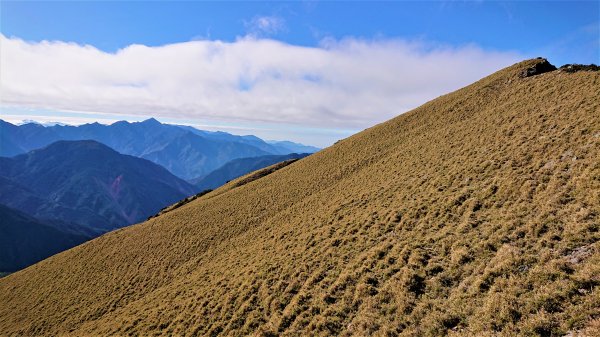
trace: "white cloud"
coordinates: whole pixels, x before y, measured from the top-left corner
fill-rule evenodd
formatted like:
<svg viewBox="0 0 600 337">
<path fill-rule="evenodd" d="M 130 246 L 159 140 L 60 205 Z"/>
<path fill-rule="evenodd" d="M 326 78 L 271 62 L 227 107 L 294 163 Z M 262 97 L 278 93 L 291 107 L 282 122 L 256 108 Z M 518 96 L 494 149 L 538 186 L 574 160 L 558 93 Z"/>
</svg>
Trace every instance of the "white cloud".
<svg viewBox="0 0 600 337">
<path fill-rule="evenodd" d="M 256 16 L 248 22 L 244 22 L 249 35 L 256 37 L 266 35 L 273 35 L 285 30 L 285 21 L 283 18 L 276 16 Z"/>
<path fill-rule="evenodd" d="M 440 95 L 456 89 L 519 60 L 518 54 L 486 51 L 476 46 L 448 47 L 398 40 L 369 41 L 354 39 L 324 41 L 319 47 L 301 47 L 267 39 L 245 38 L 230 42 L 204 40 L 154 47 L 133 45 L 113 53 L 106 53 L 91 46 L 55 41 L 29 42 L 0 35 L 0 101 L 1 105 L 110 114 L 192 120 L 207 119 L 244 123 L 283 123 L 309 127 L 360 129 L 388 119 Z"/>
</svg>

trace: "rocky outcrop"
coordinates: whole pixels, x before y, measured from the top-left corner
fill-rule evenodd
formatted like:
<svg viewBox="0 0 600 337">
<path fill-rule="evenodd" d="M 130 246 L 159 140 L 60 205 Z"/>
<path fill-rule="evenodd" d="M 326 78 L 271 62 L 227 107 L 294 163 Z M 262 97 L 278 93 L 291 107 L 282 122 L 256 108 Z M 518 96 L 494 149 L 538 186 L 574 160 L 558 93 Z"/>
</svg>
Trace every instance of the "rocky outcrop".
<svg viewBox="0 0 600 337">
<path fill-rule="evenodd" d="M 557 68 L 546 60 L 547 59 L 542 58 L 538 58 L 540 61 L 533 66 L 528 68 L 522 72 L 521 76 L 524 77 L 529 77 L 537 75 L 556 70 Z"/>
<path fill-rule="evenodd" d="M 568 73 L 572 73 L 580 71 L 600 71 L 600 66 L 598 66 L 594 64 L 587 65 L 579 64 L 565 64 L 558 69 L 561 71 L 563 71 Z"/>
</svg>

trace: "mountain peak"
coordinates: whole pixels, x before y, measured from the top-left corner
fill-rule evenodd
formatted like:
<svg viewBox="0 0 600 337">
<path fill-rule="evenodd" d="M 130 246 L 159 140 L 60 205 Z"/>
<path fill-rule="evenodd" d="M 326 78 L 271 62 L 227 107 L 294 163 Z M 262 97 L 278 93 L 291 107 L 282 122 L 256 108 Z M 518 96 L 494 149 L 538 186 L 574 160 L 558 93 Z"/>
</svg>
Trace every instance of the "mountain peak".
<svg viewBox="0 0 600 337">
<path fill-rule="evenodd" d="M 44 148 L 31 151 L 30 153 L 42 151 L 54 151 L 70 153 L 74 151 L 83 151 L 87 152 L 92 151 L 98 151 L 102 152 L 118 154 L 118 152 L 111 148 L 97 141 L 93 140 L 77 140 L 73 141 L 69 140 L 60 140 L 50 144 Z"/>
<path fill-rule="evenodd" d="M 163 124 L 161 123 L 157 120 L 155 118 L 151 117 L 151 118 L 145 120 L 141 122 L 142 124 L 149 125 L 159 125 Z"/>
</svg>

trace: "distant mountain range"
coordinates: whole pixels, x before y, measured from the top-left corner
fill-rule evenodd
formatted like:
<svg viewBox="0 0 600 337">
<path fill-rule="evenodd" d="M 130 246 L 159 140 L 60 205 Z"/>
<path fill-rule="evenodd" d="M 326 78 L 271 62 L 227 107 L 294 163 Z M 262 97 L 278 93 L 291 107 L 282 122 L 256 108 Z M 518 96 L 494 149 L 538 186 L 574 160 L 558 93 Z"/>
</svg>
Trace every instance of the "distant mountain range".
<svg viewBox="0 0 600 337">
<path fill-rule="evenodd" d="M 107 125 L 95 123 L 78 126 L 67 126 L 61 125 L 45 126 L 35 123 L 28 123 L 19 126 L 0 120 L 0 156 L 10 157 L 43 147 L 60 140 L 94 140 L 104 144 L 121 153 L 147 159 L 166 168 L 173 174 L 183 179 L 194 179 L 205 175 L 234 159 L 275 154 L 287 154 L 295 152 L 317 152 L 318 148 L 290 142 L 266 142 L 256 136 L 238 136 L 222 132 L 212 132 L 199 130 L 189 126 L 163 124 L 152 118 L 144 121 L 131 123 L 122 121 Z"/>
<path fill-rule="evenodd" d="M 303 154 L 291 153 L 293 154 L 281 155 L 270 155 L 258 157 L 244 158 L 236 159 L 229 162 L 204 177 L 190 181 L 190 183 L 194 184 L 198 190 L 214 189 L 234 179 L 246 174 L 263 168 L 283 161 L 294 159 L 300 159 L 309 155 L 309 153 L 301 153 Z"/>
<path fill-rule="evenodd" d="M 44 148 L 10 158 L 0 158 L 0 203 L 40 219 L 56 219 L 81 225 L 70 228 L 76 232 L 86 232 L 93 235 L 141 221 L 166 206 L 195 193 L 195 188 L 183 180 L 173 175 L 162 167 L 147 160 L 122 154 L 96 141 L 58 141 Z"/>
<path fill-rule="evenodd" d="M 249 135 L 239 136 L 220 131 L 210 131 L 200 130 L 193 127 L 178 125 L 179 127 L 201 136 L 211 139 L 217 140 L 242 143 L 256 147 L 263 151 L 273 154 L 287 154 L 296 152 L 299 153 L 313 153 L 319 151 L 320 149 L 313 146 L 309 146 L 289 141 L 279 141 L 263 140 L 253 135 Z"/>
<path fill-rule="evenodd" d="M 289 141 L 276 141 L 270 140 L 266 142 L 269 144 L 285 150 L 289 153 L 312 153 L 316 152 L 320 150 L 319 148 L 313 146 L 309 146 Z"/>
</svg>

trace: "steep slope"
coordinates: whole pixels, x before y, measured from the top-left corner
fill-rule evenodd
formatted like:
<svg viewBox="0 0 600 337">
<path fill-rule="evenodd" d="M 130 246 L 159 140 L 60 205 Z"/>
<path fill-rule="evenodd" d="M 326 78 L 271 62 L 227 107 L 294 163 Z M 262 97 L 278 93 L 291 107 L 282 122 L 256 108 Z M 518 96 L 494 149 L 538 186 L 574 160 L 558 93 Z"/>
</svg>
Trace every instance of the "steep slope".
<svg viewBox="0 0 600 337">
<path fill-rule="evenodd" d="M 201 178 L 189 181 L 200 191 L 210 189 L 214 189 L 230 181 L 246 174 L 286 160 L 299 159 L 303 158 L 309 155 L 308 153 L 299 154 L 295 153 L 284 155 L 271 155 L 236 159 L 229 162 L 205 176 Z"/>
<path fill-rule="evenodd" d="M 141 122 L 130 123 L 123 120 L 107 126 L 97 123 L 74 126 L 60 125 L 48 126 L 32 123 L 17 126 L 0 120 L 0 156 L 13 156 L 46 146 L 60 140 L 95 140 L 108 146 L 121 153 L 135 156 L 147 159 L 166 168 L 175 175 L 184 179 L 191 179 L 204 175 L 234 159 L 272 154 L 286 154 L 294 152 L 287 147 L 269 144 L 255 136 L 237 136 L 222 132 L 211 132 L 199 130 L 191 127 L 163 124 L 152 118 Z"/>
<path fill-rule="evenodd" d="M 138 222 L 155 213 L 163 207 L 194 193 L 194 188 L 184 181 L 174 176 L 163 168 L 146 160 L 130 156 L 120 154 L 104 145 L 94 141 L 59 141 L 44 148 L 11 158 L 0 158 L 0 203 L 20 210 L 41 219 L 59 219 L 84 225 L 99 232 L 103 232 Z"/>
<path fill-rule="evenodd" d="M 56 229 L 54 225 L 49 225 L 31 217 L 23 213 L 0 204 L 0 273 L 5 272 L 12 272 L 23 268 L 57 253 L 73 247 L 90 239 L 91 237 L 71 233 Z"/>
<path fill-rule="evenodd" d="M 598 336 L 600 309 L 600 179 L 600 73 L 587 71 L 568 73 L 558 70 L 525 78 L 520 74 L 541 60 L 531 60 L 514 65 L 455 92 L 436 99 L 412 111 L 343 140 L 338 144 L 239 187 L 234 181 L 183 206 L 140 225 L 113 232 L 0 280 L 0 332 L 22 335 L 251 335 L 274 336 L 323 335 L 434 336 L 445 335 L 551 336 L 579 332 Z"/>
</svg>

